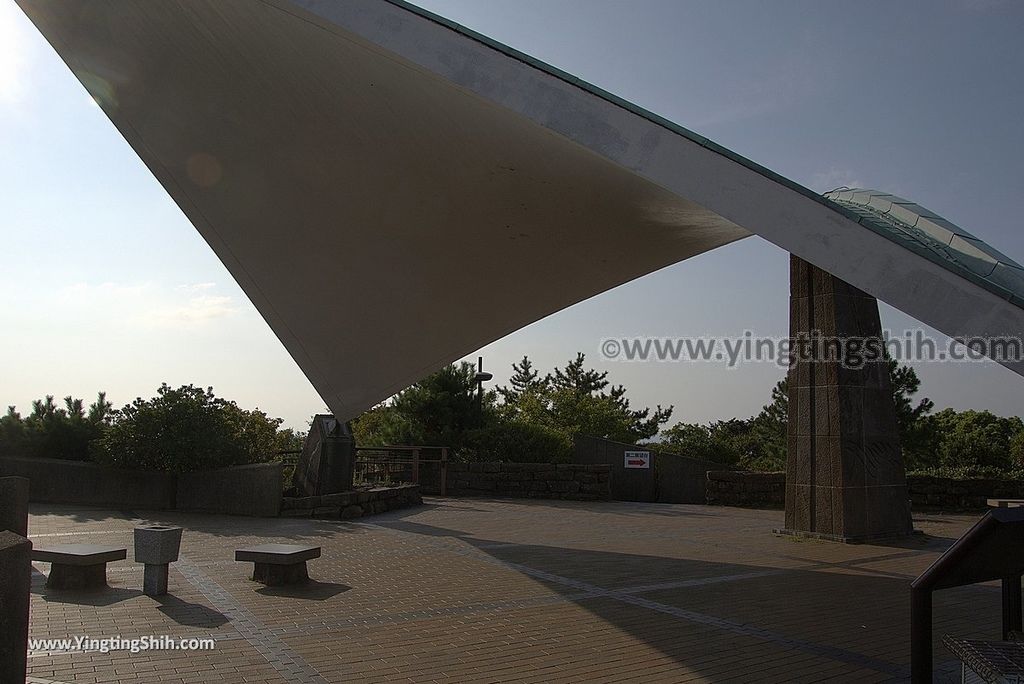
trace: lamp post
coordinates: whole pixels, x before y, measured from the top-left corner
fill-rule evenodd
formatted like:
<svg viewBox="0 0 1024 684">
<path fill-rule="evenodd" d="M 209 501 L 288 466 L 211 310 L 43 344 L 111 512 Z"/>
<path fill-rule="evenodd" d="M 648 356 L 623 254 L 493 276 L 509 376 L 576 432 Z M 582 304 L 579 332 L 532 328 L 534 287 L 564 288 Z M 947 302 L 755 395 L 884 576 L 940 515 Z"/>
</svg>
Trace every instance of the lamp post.
<svg viewBox="0 0 1024 684">
<path fill-rule="evenodd" d="M 483 382 L 492 380 L 493 376 L 491 373 L 483 371 L 483 358 L 481 355 L 478 359 L 478 370 L 474 377 L 477 384 L 477 414 L 478 422 L 482 422 Z"/>
</svg>

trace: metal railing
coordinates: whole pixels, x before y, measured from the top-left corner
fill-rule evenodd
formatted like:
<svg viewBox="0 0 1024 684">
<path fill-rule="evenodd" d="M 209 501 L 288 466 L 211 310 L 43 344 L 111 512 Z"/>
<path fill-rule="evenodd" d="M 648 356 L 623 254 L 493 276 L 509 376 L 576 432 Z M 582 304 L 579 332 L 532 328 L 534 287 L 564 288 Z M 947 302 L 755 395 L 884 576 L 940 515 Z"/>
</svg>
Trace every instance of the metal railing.
<svg viewBox="0 0 1024 684">
<path fill-rule="evenodd" d="M 421 485 L 424 491 L 445 496 L 449 447 L 414 445 L 387 445 L 385 446 L 357 446 L 353 471 L 354 481 L 407 482 Z M 286 475 L 285 482 L 291 482 L 290 471 L 294 469 L 303 450 L 276 451 L 277 460 L 283 462 L 289 471 Z M 433 454 L 434 458 L 425 458 Z"/>
<path fill-rule="evenodd" d="M 425 491 L 429 490 L 442 496 L 446 495 L 447 468 L 449 447 L 406 445 L 387 445 L 385 446 L 357 446 L 354 473 L 355 480 L 372 480 L 388 482 L 407 482 L 420 485 Z M 424 458 L 434 454 L 436 458 Z"/>
</svg>

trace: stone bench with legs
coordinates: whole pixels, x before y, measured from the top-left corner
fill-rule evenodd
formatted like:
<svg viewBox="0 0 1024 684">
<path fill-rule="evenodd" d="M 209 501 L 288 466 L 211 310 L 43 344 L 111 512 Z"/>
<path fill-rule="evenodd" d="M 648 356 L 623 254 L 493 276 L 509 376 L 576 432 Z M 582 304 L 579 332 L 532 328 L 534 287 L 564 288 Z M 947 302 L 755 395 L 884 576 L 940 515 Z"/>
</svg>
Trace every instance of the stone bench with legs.
<svg viewBox="0 0 1024 684">
<path fill-rule="evenodd" d="M 304 582 L 308 580 L 306 561 L 320 557 L 322 547 L 288 544 L 268 543 L 235 551 L 235 561 L 254 562 L 254 570 L 252 579 L 269 586 L 277 586 Z"/>
<path fill-rule="evenodd" d="M 106 587 L 106 563 L 126 559 L 128 549 L 111 546 L 88 544 L 66 544 L 32 549 L 31 560 L 51 563 L 51 570 L 46 583 L 46 587 L 60 589 L 89 589 Z"/>
<path fill-rule="evenodd" d="M 1024 507 L 1024 499 L 1006 499 L 999 498 L 995 499 L 987 499 L 987 506 L 991 508 L 1011 508 Z"/>
</svg>

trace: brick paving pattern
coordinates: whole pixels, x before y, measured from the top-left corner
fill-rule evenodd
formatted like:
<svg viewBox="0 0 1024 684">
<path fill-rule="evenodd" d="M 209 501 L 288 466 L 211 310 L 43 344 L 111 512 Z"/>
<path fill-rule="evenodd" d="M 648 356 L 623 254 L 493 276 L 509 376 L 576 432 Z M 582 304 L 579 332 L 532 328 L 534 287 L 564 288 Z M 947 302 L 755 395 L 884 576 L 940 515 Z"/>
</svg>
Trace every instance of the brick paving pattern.
<svg viewBox="0 0 1024 684">
<path fill-rule="evenodd" d="M 84 682 L 265 682 L 271 684 L 341 682 L 495 682 L 904 681 L 909 673 L 908 584 L 978 516 L 922 515 L 915 525 L 927 534 L 899 544 L 853 546 L 775 536 L 770 530 L 782 524 L 782 512 L 684 505 L 475 499 L 428 499 L 423 506 L 349 522 L 309 519 L 261 519 L 193 514 L 95 510 L 34 504 L 28 530 L 35 544 L 87 542 L 132 546 L 132 527 L 147 522 L 184 526 L 181 561 L 171 565 L 168 597 L 152 598 L 141 594 L 142 566 L 129 560 L 108 564 L 109 589 L 96 593 L 61 592 L 44 587 L 47 564 L 34 564 L 31 638 L 174 636 L 213 638 L 215 649 L 200 651 L 29 652 L 30 681 L 38 684 Z M 935 604 L 936 657 L 942 679 L 955 680 L 956 664 L 939 640 L 947 633 L 974 639 L 999 638 L 999 587 L 986 585 L 939 592 Z M 250 581 L 251 564 L 233 562 L 233 549 L 265 542 L 318 544 L 324 556 L 308 563 L 313 583 L 299 587 L 266 588 Z"/>
</svg>

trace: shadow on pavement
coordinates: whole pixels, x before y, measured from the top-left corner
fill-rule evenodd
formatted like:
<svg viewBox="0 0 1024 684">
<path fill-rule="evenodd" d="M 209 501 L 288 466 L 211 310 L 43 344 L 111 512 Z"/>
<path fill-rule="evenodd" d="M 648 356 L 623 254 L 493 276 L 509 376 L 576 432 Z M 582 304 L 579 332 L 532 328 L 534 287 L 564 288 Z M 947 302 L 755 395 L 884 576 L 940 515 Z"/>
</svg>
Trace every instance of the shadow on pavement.
<svg viewBox="0 0 1024 684">
<path fill-rule="evenodd" d="M 467 555 L 484 554 L 496 563 L 527 576 L 696 673 L 714 680 L 722 676 L 723 658 L 742 659 L 743 648 L 767 641 L 777 644 L 782 660 L 796 650 L 822 664 L 832 660 L 844 664 L 849 672 L 857 671 L 895 681 L 909 677 L 909 582 L 913 575 L 904 567 L 892 572 L 891 565 L 919 555 L 927 544 L 911 546 L 906 552 L 891 552 L 884 546 L 855 559 L 830 561 L 780 554 L 765 559 L 783 561 L 777 565 L 750 565 L 498 541 L 475 537 L 460 531 L 395 518 L 380 525 L 423 537 L 456 539 L 468 545 Z M 995 588 L 974 586 L 935 594 L 935 666 L 947 665 L 951 656 L 941 644 L 942 634 L 981 639 L 1000 639 L 1000 594 Z M 772 667 L 771 661 L 747 664 L 746 675 Z M 783 670 L 771 676 L 800 681 L 801 676 Z M 740 669 L 728 673 L 729 677 L 742 675 Z"/>
<path fill-rule="evenodd" d="M 322 601 L 333 597 L 339 594 L 351 590 L 350 586 L 338 583 L 322 582 L 310 579 L 307 583 L 274 587 L 267 586 L 255 591 L 255 593 L 268 596 L 284 597 L 297 599 Z"/>
<path fill-rule="evenodd" d="M 220 612 L 205 605 L 189 602 L 169 594 L 153 598 L 160 606 L 156 609 L 180 625 L 195 627 L 217 628 L 229 622 L 229 618 Z"/>
</svg>

